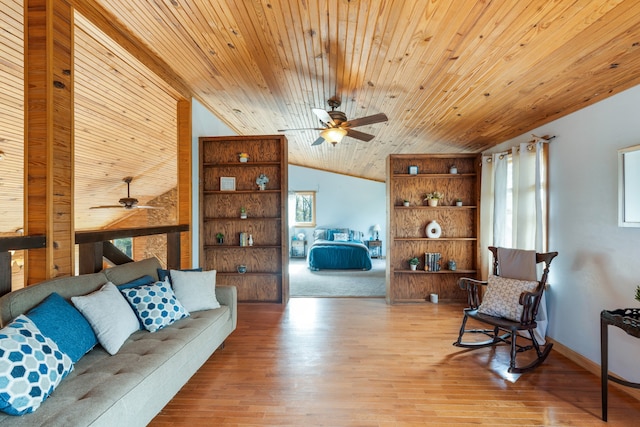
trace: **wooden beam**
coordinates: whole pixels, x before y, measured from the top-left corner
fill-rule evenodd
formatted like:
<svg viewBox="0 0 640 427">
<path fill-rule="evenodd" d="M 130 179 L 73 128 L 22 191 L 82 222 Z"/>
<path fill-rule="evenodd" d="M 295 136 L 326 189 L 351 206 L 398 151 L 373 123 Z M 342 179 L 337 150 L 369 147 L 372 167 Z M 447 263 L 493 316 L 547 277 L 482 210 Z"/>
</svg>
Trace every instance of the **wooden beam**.
<svg viewBox="0 0 640 427">
<path fill-rule="evenodd" d="M 26 285 L 37 283 L 50 278 L 73 274 L 74 262 L 73 231 L 73 107 L 73 19 L 71 6 L 65 0 L 25 0 L 25 219 L 25 231 L 27 235 L 42 234 L 46 236 L 47 248 L 27 251 L 26 262 Z"/>
<path fill-rule="evenodd" d="M 156 226 L 126 229 L 108 230 L 84 231 L 75 233 L 76 237 L 75 242 L 78 244 L 99 242 L 121 238 L 145 236 L 157 234 L 161 234 L 177 232 L 184 232 L 189 230 L 189 224 L 181 224 L 183 225 L 163 226 Z"/>
<path fill-rule="evenodd" d="M 168 83 L 175 89 L 176 93 L 170 94 L 177 99 L 191 99 L 191 91 L 188 86 L 172 69 L 167 63 L 154 54 L 129 31 L 126 27 L 122 25 L 114 15 L 93 1 L 79 0 L 71 0 L 71 3 L 77 11 L 88 19 L 97 27 L 113 40 L 132 54 L 154 73 Z"/>
<path fill-rule="evenodd" d="M 191 100 L 182 100 L 177 102 L 177 211 L 179 224 L 187 224 L 191 223 L 192 213 L 192 165 Z M 192 234 L 192 229 L 190 228 L 189 232 L 184 232 L 180 241 L 180 267 L 187 268 L 191 267 L 192 258 L 191 256 Z M 168 244 L 168 250 L 171 245 Z"/>
</svg>

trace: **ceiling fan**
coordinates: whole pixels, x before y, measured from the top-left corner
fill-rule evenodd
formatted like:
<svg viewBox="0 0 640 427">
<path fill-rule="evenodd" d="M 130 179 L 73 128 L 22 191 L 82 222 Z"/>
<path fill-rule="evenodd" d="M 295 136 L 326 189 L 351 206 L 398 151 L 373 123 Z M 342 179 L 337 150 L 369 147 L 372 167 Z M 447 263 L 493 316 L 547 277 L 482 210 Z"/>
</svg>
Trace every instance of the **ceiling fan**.
<svg viewBox="0 0 640 427">
<path fill-rule="evenodd" d="M 344 136 L 347 136 L 364 141 L 371 141 L 375 136 L 352 129 L 355 127 L 388 121 L 388 117 L 383 113 L 380 113 L 351 120 L 347 120 L 345 113 L 335 109 L 341 105 L 341 101 L 336 97 L 332 97 L 327 101 L 332 111 L 326 111 L 322 109 L 314 108 L 312 110 L 316 115 L 324 127 L 312 128 L 282 129 L 277 132 L 282 132 L 300 130 L 321 130 L 319 138 L 310 145 L 320 145 L 326 140 L 334 146 L 341 141 Z"/>
<path fill-rule="evenodd" d="M 130 184 L 134 178 L 130 176 L 123 178 L 123 180 L 127 185 L 127 197 L 120 198 L 117 205 L 108 205 L 96 206 L 89 208 L 92 209 L 118 208 L 123 208 L 128 210 L 133 209 L 161 209 L 161 207 L 138 205 L 138 199 L 130 197 Z"/>
</svg>

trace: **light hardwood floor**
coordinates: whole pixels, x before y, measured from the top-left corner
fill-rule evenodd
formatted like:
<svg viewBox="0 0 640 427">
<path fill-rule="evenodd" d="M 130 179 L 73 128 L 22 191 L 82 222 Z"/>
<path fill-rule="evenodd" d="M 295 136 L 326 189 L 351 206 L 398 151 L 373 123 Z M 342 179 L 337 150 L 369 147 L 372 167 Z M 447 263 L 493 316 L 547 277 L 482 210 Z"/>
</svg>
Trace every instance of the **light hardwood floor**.
<svg viewBox="0 0 640 427">
<path fill-rule="evenodd" d="M 507 373 L 508 353 L 506 348 L 469 351 L 452 346 L 460 324 L 462 306 L 457 304 L 386 305 L 383 299 L 293 298 L 286 307 L 274 304 L 240 304 L 238 329 L 228 338 L 225 348 L 217 351 L 181 391 L 152 422 L 152 426 L 388 426 L 451 425 L 582 426 L 637 426 L 640 422 L 640 402 L 610 386 L 609 423 L 601 422 L 600 379 L 554 351 L 543 365 L 531 373 L 515 376 Z"/>
</svg>

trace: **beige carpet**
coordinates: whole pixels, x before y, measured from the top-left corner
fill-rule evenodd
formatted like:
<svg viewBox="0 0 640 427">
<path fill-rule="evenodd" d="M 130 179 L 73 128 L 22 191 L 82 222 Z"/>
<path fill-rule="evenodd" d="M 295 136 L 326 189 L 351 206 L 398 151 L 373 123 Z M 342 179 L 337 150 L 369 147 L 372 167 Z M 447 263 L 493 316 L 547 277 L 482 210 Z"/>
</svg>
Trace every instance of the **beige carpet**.
<svg viewBox="0 0 640 427">
<path fill-rule="evenodd" d="M 290 297 L 306 297 L 310 296 L 331 297 L 385 297 L 385 275 L 386 261 L 382 259 L 372 259 L 372 269 L 368 271 L 356 270 L 332 270 L 310 271 L 305 259 L 295 258 L 289 260 Z"/>
</svg>

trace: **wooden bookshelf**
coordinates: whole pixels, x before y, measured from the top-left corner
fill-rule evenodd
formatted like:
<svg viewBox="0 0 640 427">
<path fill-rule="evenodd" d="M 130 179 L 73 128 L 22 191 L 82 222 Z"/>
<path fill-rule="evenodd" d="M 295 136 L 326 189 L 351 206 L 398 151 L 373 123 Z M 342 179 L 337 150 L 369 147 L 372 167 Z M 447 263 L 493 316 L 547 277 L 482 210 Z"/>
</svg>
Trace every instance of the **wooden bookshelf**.
<svg viewBox="0 0 640 427">
<path fill-rule="evenodd" d="M 387 161 L 387 193 L 388 219 L 387 288 L 387 299 L 389 303 L 412 302 L 427 302 L 431 293 L 438 293 L 440 301 L 464 301 L 467 295 L 458 288 L 457 282 L 460 277 L 478 277 L 479 252 L 480 157 L 476 154 L 402 154 L 388 156 Z M 424 271 L 426 252 L 441 253 L 440 271 Z M 427 206 L 423 200 L 424 194 L 435 191 L 445 195 L 436 207 Z M 443 231 L 439 238 L 427 238 L 426 225 L 433 220 L 437 221 Z M 413 257 L 418 257 L 421 263 L 416 271 L 410 271 L 408 260 Z M 457 267 L 455 271 L 448 270 L 447 262 L 451 259 L 455 260 Z M 409 166 L 418 166 L 418 174 L 408 174 Z M 455 163 L 458 173 L 454 174 L 448 173 L 449 169 Z M 457 198 L 462 199 L 463 206 L 454 205 Z M 410 201 L 410 206 L 403 206 L 404 199 Z"/>
<path fill-rule="evenodd" d="M 237 286 L 239 302 L 270 302 L 285 303 L 288 299 L 288 269 L 287 206 L 288 191 L 287 178 L 287 141 L 283 135 L 268 136 L 200 137 L 200 176 L 201 180 L 200 203 L 201 225 L 200 229 L 201 261 L 203 268 L 217 270 L 217 284 Z M 221 188 L 221 177 L 235 179 L 235 190 L 226 190 Z M 259 189 L 255 178 L 264 173 L 269 179 L 264 190 Z M 240 232 L 252 235 L 253 245 L 241 246 Z M 240 162 L 238 153 L 249 153 L 249 160 L 245 163 Z M 239 264 L 247 265 L 247 272 L 242 274 L 236 270 Z M 218 245 L 216 237 L 218 233 L 224 233 L 224 242 Z M 247 219 L 240 218 L 240 207 L 246 208 Z"/>
</svg>

